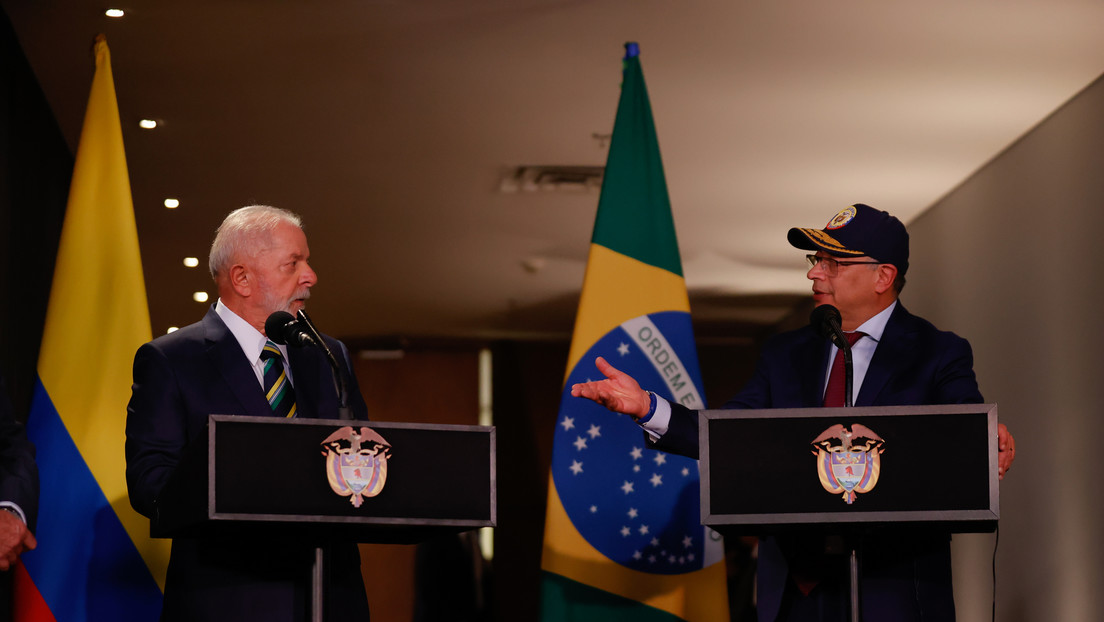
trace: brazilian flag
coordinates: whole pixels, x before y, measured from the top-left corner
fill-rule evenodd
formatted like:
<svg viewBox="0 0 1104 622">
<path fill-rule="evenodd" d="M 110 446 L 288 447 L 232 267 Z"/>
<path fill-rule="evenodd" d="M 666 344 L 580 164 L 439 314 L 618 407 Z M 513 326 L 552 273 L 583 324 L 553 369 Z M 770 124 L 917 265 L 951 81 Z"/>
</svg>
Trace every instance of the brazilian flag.
<svg viewBox="0 0 1104 622">
<path fill-rule="evenodd" d="M 602 377 L 593 363 L 597 355 L 636 378 L 644 388 L 697 410 L 705 407 L 684 279 L 656 134 L 636 43 L 627 43 L 622 88 L 598 209 L 555 431 L 542 566 L 542 621 L 725 621 L 729 620 L 722 543 L 718 534 L 700 524 L 699 477 L 697 461 L 649 449 L 640 428 L 627 416 L 615 414 L 585 399 L 570 397 L 570 385 Z"/>
</svg>

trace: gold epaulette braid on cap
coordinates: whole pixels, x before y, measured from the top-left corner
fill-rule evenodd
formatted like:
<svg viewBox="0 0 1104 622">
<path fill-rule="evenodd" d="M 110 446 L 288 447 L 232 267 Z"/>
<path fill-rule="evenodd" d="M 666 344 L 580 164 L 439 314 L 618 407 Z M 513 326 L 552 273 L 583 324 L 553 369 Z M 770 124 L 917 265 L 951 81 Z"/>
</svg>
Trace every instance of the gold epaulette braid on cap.
<svg viewBox="0 0 1104 622">
<path fill-rule="evenodd" d="M 836 252 L 845 253 L 857 256 L 863 255 L 863 251 L 857 251 L 845 248 L 841 243 L 827 234 L 823 230 L 804 228 L 799 228 L 799 230 L 811 239 L 815 243 L 832 252 Z"/>
</svg>

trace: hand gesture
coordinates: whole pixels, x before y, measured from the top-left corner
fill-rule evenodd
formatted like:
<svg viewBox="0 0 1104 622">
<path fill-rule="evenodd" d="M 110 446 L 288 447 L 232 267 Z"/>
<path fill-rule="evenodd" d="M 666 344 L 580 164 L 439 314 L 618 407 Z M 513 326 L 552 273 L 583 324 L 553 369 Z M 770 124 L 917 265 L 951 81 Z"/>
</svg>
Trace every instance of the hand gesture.
<svg viewBox="0 0 1104 622">
<path fill-rule="evenodd" d="M 636 420 L 650 414 L 650 398 L 647 392 L 641 389 L 636 380 L 627 374 L 616 369 L 599 356 L 596 360 L 596 367 L 607 379 L 572 385 L 571 396 L 589 399 L 615 412 L 630 415 Z"/>
</svg>

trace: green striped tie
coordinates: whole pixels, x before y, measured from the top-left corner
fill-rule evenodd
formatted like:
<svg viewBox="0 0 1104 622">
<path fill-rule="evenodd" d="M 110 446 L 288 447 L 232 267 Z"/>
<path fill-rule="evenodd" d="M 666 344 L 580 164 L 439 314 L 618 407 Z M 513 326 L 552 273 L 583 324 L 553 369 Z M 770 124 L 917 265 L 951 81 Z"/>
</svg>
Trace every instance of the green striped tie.
<svg viewBox="0 0 1104 622">
<path fill-rule="evenodd" d="M 288 418 L 296 416 L 296 407 L 294 390 L 285 372 L 282 355 L 275 343 L 268 340 L 260 356 L 264 365 L 264 390 L 268 401 L 275 415 Z"/>
</svg>

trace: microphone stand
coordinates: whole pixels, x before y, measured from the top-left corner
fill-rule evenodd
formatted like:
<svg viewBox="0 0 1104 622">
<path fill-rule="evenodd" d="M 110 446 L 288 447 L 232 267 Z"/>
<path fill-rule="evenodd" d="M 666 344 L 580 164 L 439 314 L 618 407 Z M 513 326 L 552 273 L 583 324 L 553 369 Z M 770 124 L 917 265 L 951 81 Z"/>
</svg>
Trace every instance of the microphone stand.
<svg viewBox="0 0 1104 622">
<path fill-rule="evenodd" d="M 824 305 L 815 308 L 810 317 L 811 324 L 818 333 L 829 338 L 839 351 L 838 356 L 843 355 L 845 384 L 844 395 L 844 407 L 853 407 L 853 364 L 851 346 L 841 326 L 841 316 L 835 307 Z M 848 535 L 850 553 L 849 563 L 850 621 L 861 622 L 860 575 L 860 561 L 859 544 L 861 544 L 861 536 L 857 529 Z"/>
<path fill-rule="evenodd" d="M 342 373 L 334 356 L 317 329 L 304 310 L 300 309 L 297 314 L 299 319 L 308 330 L 314 342 L 323 352 L 331 368 L 334 386 L 339 398 L 339 420 L 353 420 L 352 413 L 348 406 L 347 381 Z M 321 544 L 315 547 L 312 566 L 311 587 L 311 622 L 323 622 L 324 614 L 324 582 L 326 561 L 324 548 Z"/>
<path fill-rule="evenodd" d="M 339 420 L 353 420 L 352 414 L 348 404 L 347 382 L 339 367 L 336 359 L 304 310 L 300 309 L 298 313 L 298 318 L 308 330 L 315 342 L 323 352 L 332 370 L 332 375 L 335 389 L 339 398 Z"/>
<path fill-rule="evenodd" d="M 849 545 L 849 580 L 850 622 L 861 622 L 860 575 L 860 564 L 859 543 L 861 536 L 853 533 Z M 838 334 L 840 355 L 844 356 L 845 385 L 844 406 L 848 408 L 853 407 L 853 359 L 851 345 L 840 330 Z"/>
</svg>

